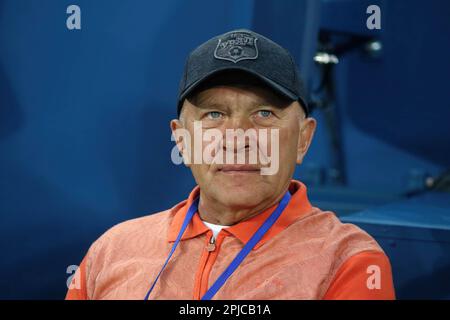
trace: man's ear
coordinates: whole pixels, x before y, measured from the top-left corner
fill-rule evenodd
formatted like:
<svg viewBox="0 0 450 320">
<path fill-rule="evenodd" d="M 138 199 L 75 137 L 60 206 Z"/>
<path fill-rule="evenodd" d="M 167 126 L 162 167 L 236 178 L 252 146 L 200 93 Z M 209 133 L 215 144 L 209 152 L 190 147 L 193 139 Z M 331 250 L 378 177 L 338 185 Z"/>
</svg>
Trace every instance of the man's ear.
<svg viewBox="0 0 450 320">
<path fill-rule="evenodd" d="M 298 143 L 297 152 L 297 159 L 296 163 L 301 164 L 308 150 L 313 138 L 317 123 L 314 118 L 309 117 L 301 120 L 300 126 Z"/>
<path fill-rule="evenodd" d="M 170 125 L 172 133 L 176 143 L 176 145 L 183 159 L 184 164 L 188 167 L 190 167 L 190 161 L 189 146 L 185 145 L 190 141 L 189 133 L 186 128 L 184 128 L 183 122 L 178 119 L 174 119 L 170 121 Z"/>
</svg>

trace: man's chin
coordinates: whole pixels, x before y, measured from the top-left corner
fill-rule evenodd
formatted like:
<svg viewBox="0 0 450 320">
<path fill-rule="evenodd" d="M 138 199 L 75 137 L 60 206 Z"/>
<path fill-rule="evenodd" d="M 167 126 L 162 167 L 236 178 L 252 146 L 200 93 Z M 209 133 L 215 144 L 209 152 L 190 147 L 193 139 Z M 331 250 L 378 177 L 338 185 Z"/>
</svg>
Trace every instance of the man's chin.
<svg viewBox="0 0 450 320">
<path fill-rule="evenodd" d="M 216 173 L 216 179 L 225 186 L 245 189 L 248 188 L 254 188 L 263 181 L 262 180 L 263 176 L 262 176 L 260 171 L 230 171 L 226 172 L 220 171 Z"/>
<path fill-rule="evenodd" d="M 229 185 L 225 183 L 218 185 L 219 192 L 223 202 L 228 204 L 232 207 L 251 207 L 257 205 L 261 199 L 259 199 L 262 195 L 264 193 L 262 189 L 260 184 L 250 183 L 238 183 L 234 182 L 233 184 Z"/>
</svg>

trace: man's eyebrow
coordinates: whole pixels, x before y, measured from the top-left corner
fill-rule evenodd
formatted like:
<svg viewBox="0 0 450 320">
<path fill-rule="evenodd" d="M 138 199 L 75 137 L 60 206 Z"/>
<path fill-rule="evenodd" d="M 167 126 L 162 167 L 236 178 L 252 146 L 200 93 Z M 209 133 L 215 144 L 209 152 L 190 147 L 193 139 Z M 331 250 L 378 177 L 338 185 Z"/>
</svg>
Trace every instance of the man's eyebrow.
<svg viewBox="0 0 450 320">
<path fill-rule="evenodd" d="M 200 94 L 190 99 L 192 100 L 190 101 L 197 107 L 201 109 L 205 109 L 217 107 L 222 107 L 224 108 L 228 106 L 224 103 L 219 98 L 212 96 L 203 96 Z M 285 107 L 279 103 L 273 99 L 268 99 L 264 97 L 259 97 L 253 101 L 249 106 L 255 108 L 261 106 L 273 106 L 279 108 Z"/>
</svg>

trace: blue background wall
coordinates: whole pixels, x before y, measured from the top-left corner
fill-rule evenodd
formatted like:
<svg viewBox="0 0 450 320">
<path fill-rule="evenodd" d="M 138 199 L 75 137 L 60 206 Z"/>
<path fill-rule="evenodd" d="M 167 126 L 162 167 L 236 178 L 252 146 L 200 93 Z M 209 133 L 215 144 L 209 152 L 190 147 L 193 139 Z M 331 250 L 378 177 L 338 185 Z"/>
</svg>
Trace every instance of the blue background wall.
<svg viewBox="0 0 450 320">
<path fill-rule="evenodd" d="M 336 211 L 342 217 L 361 212 L 404 199 L 405 192 L 423 187 L 423 177 L 440 173 L 450 166 L 450 94 L 448 81 L 450 42 L 450 4 L 445 1 L 363 1 L 339 0 L 229 1 L 183 0 L 158 1 L 80 0 L 74 1 L 44 0 L 40 1 L 4 0 L 0 2 L 0 228 L 2 257 L 0 263 L 0 298 L 64 298 L 67 266 L 79 263 L 91 243 L 110 227 L 119 222 L 165 209 L 183 200 L 194 185 L 190 172 L 182 166 L 176 166 L 169 160 L 173 144 L 170 139 L 169 121 L 176 116 L 176 94 L 185 58 L 192 49 L 211 37 L 235 28 L 250 28 L 274 39 L 293 53 L 311 89 L 315 88 L 321 71 L 313 63 L 319 32 L 333 34 L 332 42 L 354 37 L 374 37 L 383 43 L 383 51 L 380 57 L 372 58 L 359 49 L 343 53 L 334 71 L 336 98 L 332 106 L 336 111 L 342 154 L 340 173 L 345 179 L 336 181 L 336 162 L 324 114 L 319 109 L 313 113 L 320 123 L 306 162 L 295 174 L 309 185 L 312 200 L 318 206 Z M 403 278 L 404 253 L 392 252 L 387 242 L 385 248 L 393 259 L 400 297 L 445 297 L 448 293 L 445 288 L 433 294 L 433 285 L 421 290 Z M 436 245 L 450 242 L 445 232 L 449 227 L 450 205 L 445 199 L 439 203 L 438 226 L 444 233 L 443 237 L 427 239 Z M 382 10 L 382 30 L 372 31 L 366 29 L 366 9 L 369 4 L 379 4 Z M 410 214 L 422 217 L 418 226 L 433 225 L 433 215 L 424 216 L 434 208 L 431 201 L 425 209 L 415 204 L 397 224 L 407 221 Z M 82 30 L 66 29 L 66 9 L 72 3 L 81 7 Z M 433 278 L 433 272 L 441 266 L 420 269 L 435 283 L 448 279 L 441 270 L 440 278 Z M 422 252 L 426 251 L 415 242 L 413 233 L 405 245 Z M 437 257 L 448 267 L 448 251 Z M 386 225 L 386 216 L 378 217 L 374 224 Z M 392 229 L 384 238 L 394 237 L 396 231 Z"/>
</svg>

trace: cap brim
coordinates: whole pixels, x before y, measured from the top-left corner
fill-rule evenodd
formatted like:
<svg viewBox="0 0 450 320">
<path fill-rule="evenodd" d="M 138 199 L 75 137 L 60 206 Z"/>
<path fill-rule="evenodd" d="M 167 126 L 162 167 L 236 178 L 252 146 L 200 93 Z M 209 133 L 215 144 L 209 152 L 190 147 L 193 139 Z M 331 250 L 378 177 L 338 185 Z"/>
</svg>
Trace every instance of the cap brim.
<svg viewBox="0 0 450 320">
<path fill-rule="evenodd" d="M 294 101 L 300 101 L 301 105 L 307 114 L 307 108 L 306 101 L 304 101 L 302 97 L 300 97 L 284 87 L 270 79 L 258 73 L 253 70 L 240 66 L 236 66 L 234 67 L 228 67 L 217 69 L 209 73 L 200 79 L 196 81 L 189 86 L 180 94 L 178 102 L 178 114 L 179 114 L 183 100 L 201 84 L 215 76 L 223 72 L 235 70 L 238 71 L 242 71 L 252 75 L 259 79 L 279 94 Z"/>
</svg>

